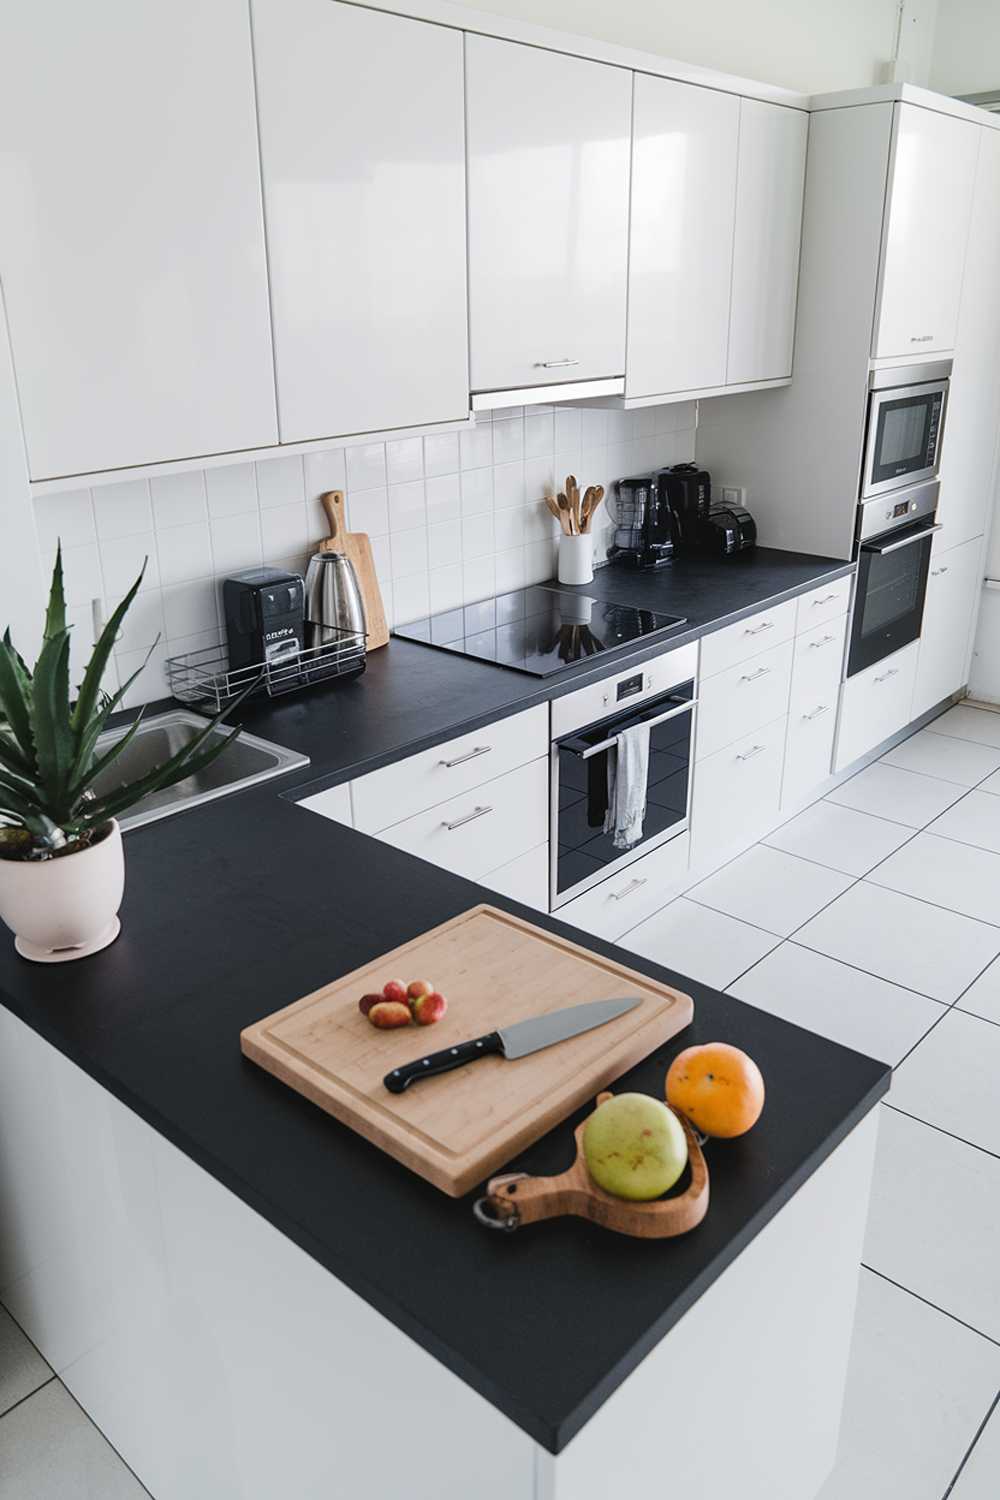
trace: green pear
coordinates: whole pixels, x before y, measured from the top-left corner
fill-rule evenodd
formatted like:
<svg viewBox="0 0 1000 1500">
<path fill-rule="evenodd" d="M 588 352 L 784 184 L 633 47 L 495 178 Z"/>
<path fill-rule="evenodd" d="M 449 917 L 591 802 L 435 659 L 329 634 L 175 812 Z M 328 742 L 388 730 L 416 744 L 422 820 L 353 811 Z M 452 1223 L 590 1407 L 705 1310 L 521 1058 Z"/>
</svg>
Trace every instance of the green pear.
<svg viewBox="0 0 1000 1500">
<path fill-rule="evenodd" d="M 666 1192 L 681 1176 L 688 1159 L 687 1141 L 681 1123 L 666 1104 L 650 1096 L 637 1093 L 625 1093 L 605 1100 L 587 1120 L 583 1134 L 583 1148 L 587 1168 L 595 1183 L 606 1191 L 621 1198 L 642 1201 L 654 1199 Z"/>
</svg>

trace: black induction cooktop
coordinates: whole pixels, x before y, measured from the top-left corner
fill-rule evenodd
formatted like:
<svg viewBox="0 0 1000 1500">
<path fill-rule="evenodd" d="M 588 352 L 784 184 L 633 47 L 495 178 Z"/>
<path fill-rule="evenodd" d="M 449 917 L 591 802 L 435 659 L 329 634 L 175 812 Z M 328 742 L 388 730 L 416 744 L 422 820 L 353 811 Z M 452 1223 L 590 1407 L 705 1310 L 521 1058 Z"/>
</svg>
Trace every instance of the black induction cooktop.
<svg viewBox="0 0 1000 1500">
<path fill-rule="evenodd" d="M 396 627 L 393 634 L 462 655 L 492 662 L 543 678 L 593 657 L 682 626 L 686 620 L 646 609 L 619 605 L 541 584 L 436 614 Z"/>
</svg>

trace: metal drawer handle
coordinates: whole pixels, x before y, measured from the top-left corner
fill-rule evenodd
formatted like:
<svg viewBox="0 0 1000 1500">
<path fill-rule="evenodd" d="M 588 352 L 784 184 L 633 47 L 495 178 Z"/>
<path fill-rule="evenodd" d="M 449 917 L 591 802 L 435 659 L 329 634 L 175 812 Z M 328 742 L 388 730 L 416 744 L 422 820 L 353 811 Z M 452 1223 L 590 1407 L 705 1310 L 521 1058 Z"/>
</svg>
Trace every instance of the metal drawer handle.
<svg viewBox="0 0 1000 1500">
<path fill-rule="evenodd" d="M 899 674 L 899 669 L 890 669 L 882 675 L 877 676 L 873 679 L 875 683 L 881 683 Z"/>
<path fill-rule="evenodd" d="M 738 754 L 735 758 L 739 761 L 747 761 L 766 751 L 767 747 L 763 745 L 756 745 L 746 752 Z"/>
<path fill-rule="evenodd" d="M 949 570 L 949 565 L 944 565 L 936 569 L 931 569 L 931 577 L 939 576 L 948 572 Z"/>
<path fill-rule="evenodd" d="M 458 757 L 448 760 L 441 760 L 439 763 L 442 767 L 451 768 L 458 766 L 492 751 L 493 746 L 476 746 L 469 752 Z"/>
<path fill-rule="evenodd" d="M 482 816 L 492 813 L 494 807 L 488 806 L 480 806 L 475 808 L 472 812 L 454 821 L 443 821 L 442 826 L 449 831 L 453 831 L 470 822 Z"/>
<path fill-rule="evenodd" d="M 621 900 L 648 883 L 648 877 L 638 878 L 633 880 L 619 892 L 610 893 L 610 899 L 617 901 Z"/>
<path fill-rule="evenodd" d="M 579 365 L 580 361 L 576 359 L 570 359 L 567 358 L 563 359 L 536 362 L 536 367 L 543 368 L 559 368 L 575 366 Z"/>
<path fill-rule="evenodd" d="M 812 602 L 812 607 L 820 606 L 826 603 L 835 601 L 838 597 L 838 593 L 831 593 L 821 597 L 814 598 Z"/>
<path fill-rule="evenodd" d="M 749 636 L 754 636 L 775 627 L 772 621 L 765 621 L 759 626 L 751 628 L 749 627 L 745 628 L 743 634 Z"/>
<path fill-rule="evenodd" d="M 764 667 L 760 667 L 751 674 L 745 674 L 741 676 L 740 681 L 745 682 L 752 682 L 766 675 L 770 675 L 772 669 Z"/>
<path fill-rule="evenodd" d="M 812 711 L 802 715 L 803 721 L 813 721 L 823 716 L 831 711 L 830 707 L 825 705 L 821 705 Z"/>
<path fill-rule="evenodd" d="M 819 641 L 810 642 L 809 649 L 818 649 L 832 642 L 837 638 L 833 635 L 826 635 Z"/>
</svg>

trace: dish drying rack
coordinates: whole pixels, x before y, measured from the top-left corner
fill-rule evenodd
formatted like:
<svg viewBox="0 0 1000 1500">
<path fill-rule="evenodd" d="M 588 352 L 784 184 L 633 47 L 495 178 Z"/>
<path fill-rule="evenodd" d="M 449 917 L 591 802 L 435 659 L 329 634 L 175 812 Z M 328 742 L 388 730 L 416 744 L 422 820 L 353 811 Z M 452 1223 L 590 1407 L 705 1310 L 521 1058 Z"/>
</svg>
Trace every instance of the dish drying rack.
<svg viewBox="0 0 1000 1500">
<path fill-rule="evenodd" d="M 339 629 L 334 639 L 317 646 L 304 648 L 296 655 L 255 663 L 239 669 L 229 669 L 226 645 L 214 645 L 168 658 L 164 666 L 171 694 L 181 702 L 208 707 L 216 713 L 253 683 L 251 697 L 263 694 L 273 697 L 319 685 L 340 677 L 355 676 L 366 669 L 366 634 Z"/>
</svg>

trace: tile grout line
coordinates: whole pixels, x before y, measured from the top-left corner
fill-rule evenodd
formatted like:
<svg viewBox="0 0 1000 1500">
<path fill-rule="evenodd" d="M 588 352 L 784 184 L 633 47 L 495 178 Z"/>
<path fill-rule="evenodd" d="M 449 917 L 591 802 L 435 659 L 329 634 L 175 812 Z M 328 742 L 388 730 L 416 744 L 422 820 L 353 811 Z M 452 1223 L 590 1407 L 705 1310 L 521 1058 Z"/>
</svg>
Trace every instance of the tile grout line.
<svg viewBox="0 0 1000 1500">
<path fill-rule="evenodd" d="M 43 1380 L 40 1384 L 13 1403 L 0 1414 L 0 1423 L 13 1412 L 59 1378 L 52 1372 L 47 1379 Z"/>
<path fill-rule="evenodd" d="M 146 1487 L 138 1475 L 127 1462 L 120 1452 L 96 1423 L 65 1383 L 60 1379 L 59 1384 L 76 1406 L 84 1418 L 107 1446 L 116 1456 L 122 1465 L 132 1477 L 149 1500 L 153 1500 L 152 1494 Z"/>
<path fill-rule="evenodd" d="M 977 1430 L 941 1500 L 948 1500 L 969 1460 L 1000 1402 L 1000 1391 L 998 1391 Z"/>
<path fill-rule="evenodd" d="M 891 1103 L 888 1095 L 880 1102 L 887 1108 L 928 1128 L 995 1160 L 1000 1161 L 1000 1152 L 979 1144 L 929 1120 L 924 1119 L 899 1105 Z"/>
<path fill-rule="evenodd" d="M 860 1264 L 863 1269 L 935 1311 L 999 1349 L 1000 1341 L 918 1293 L 862 1260 Z"/>
</svg>

